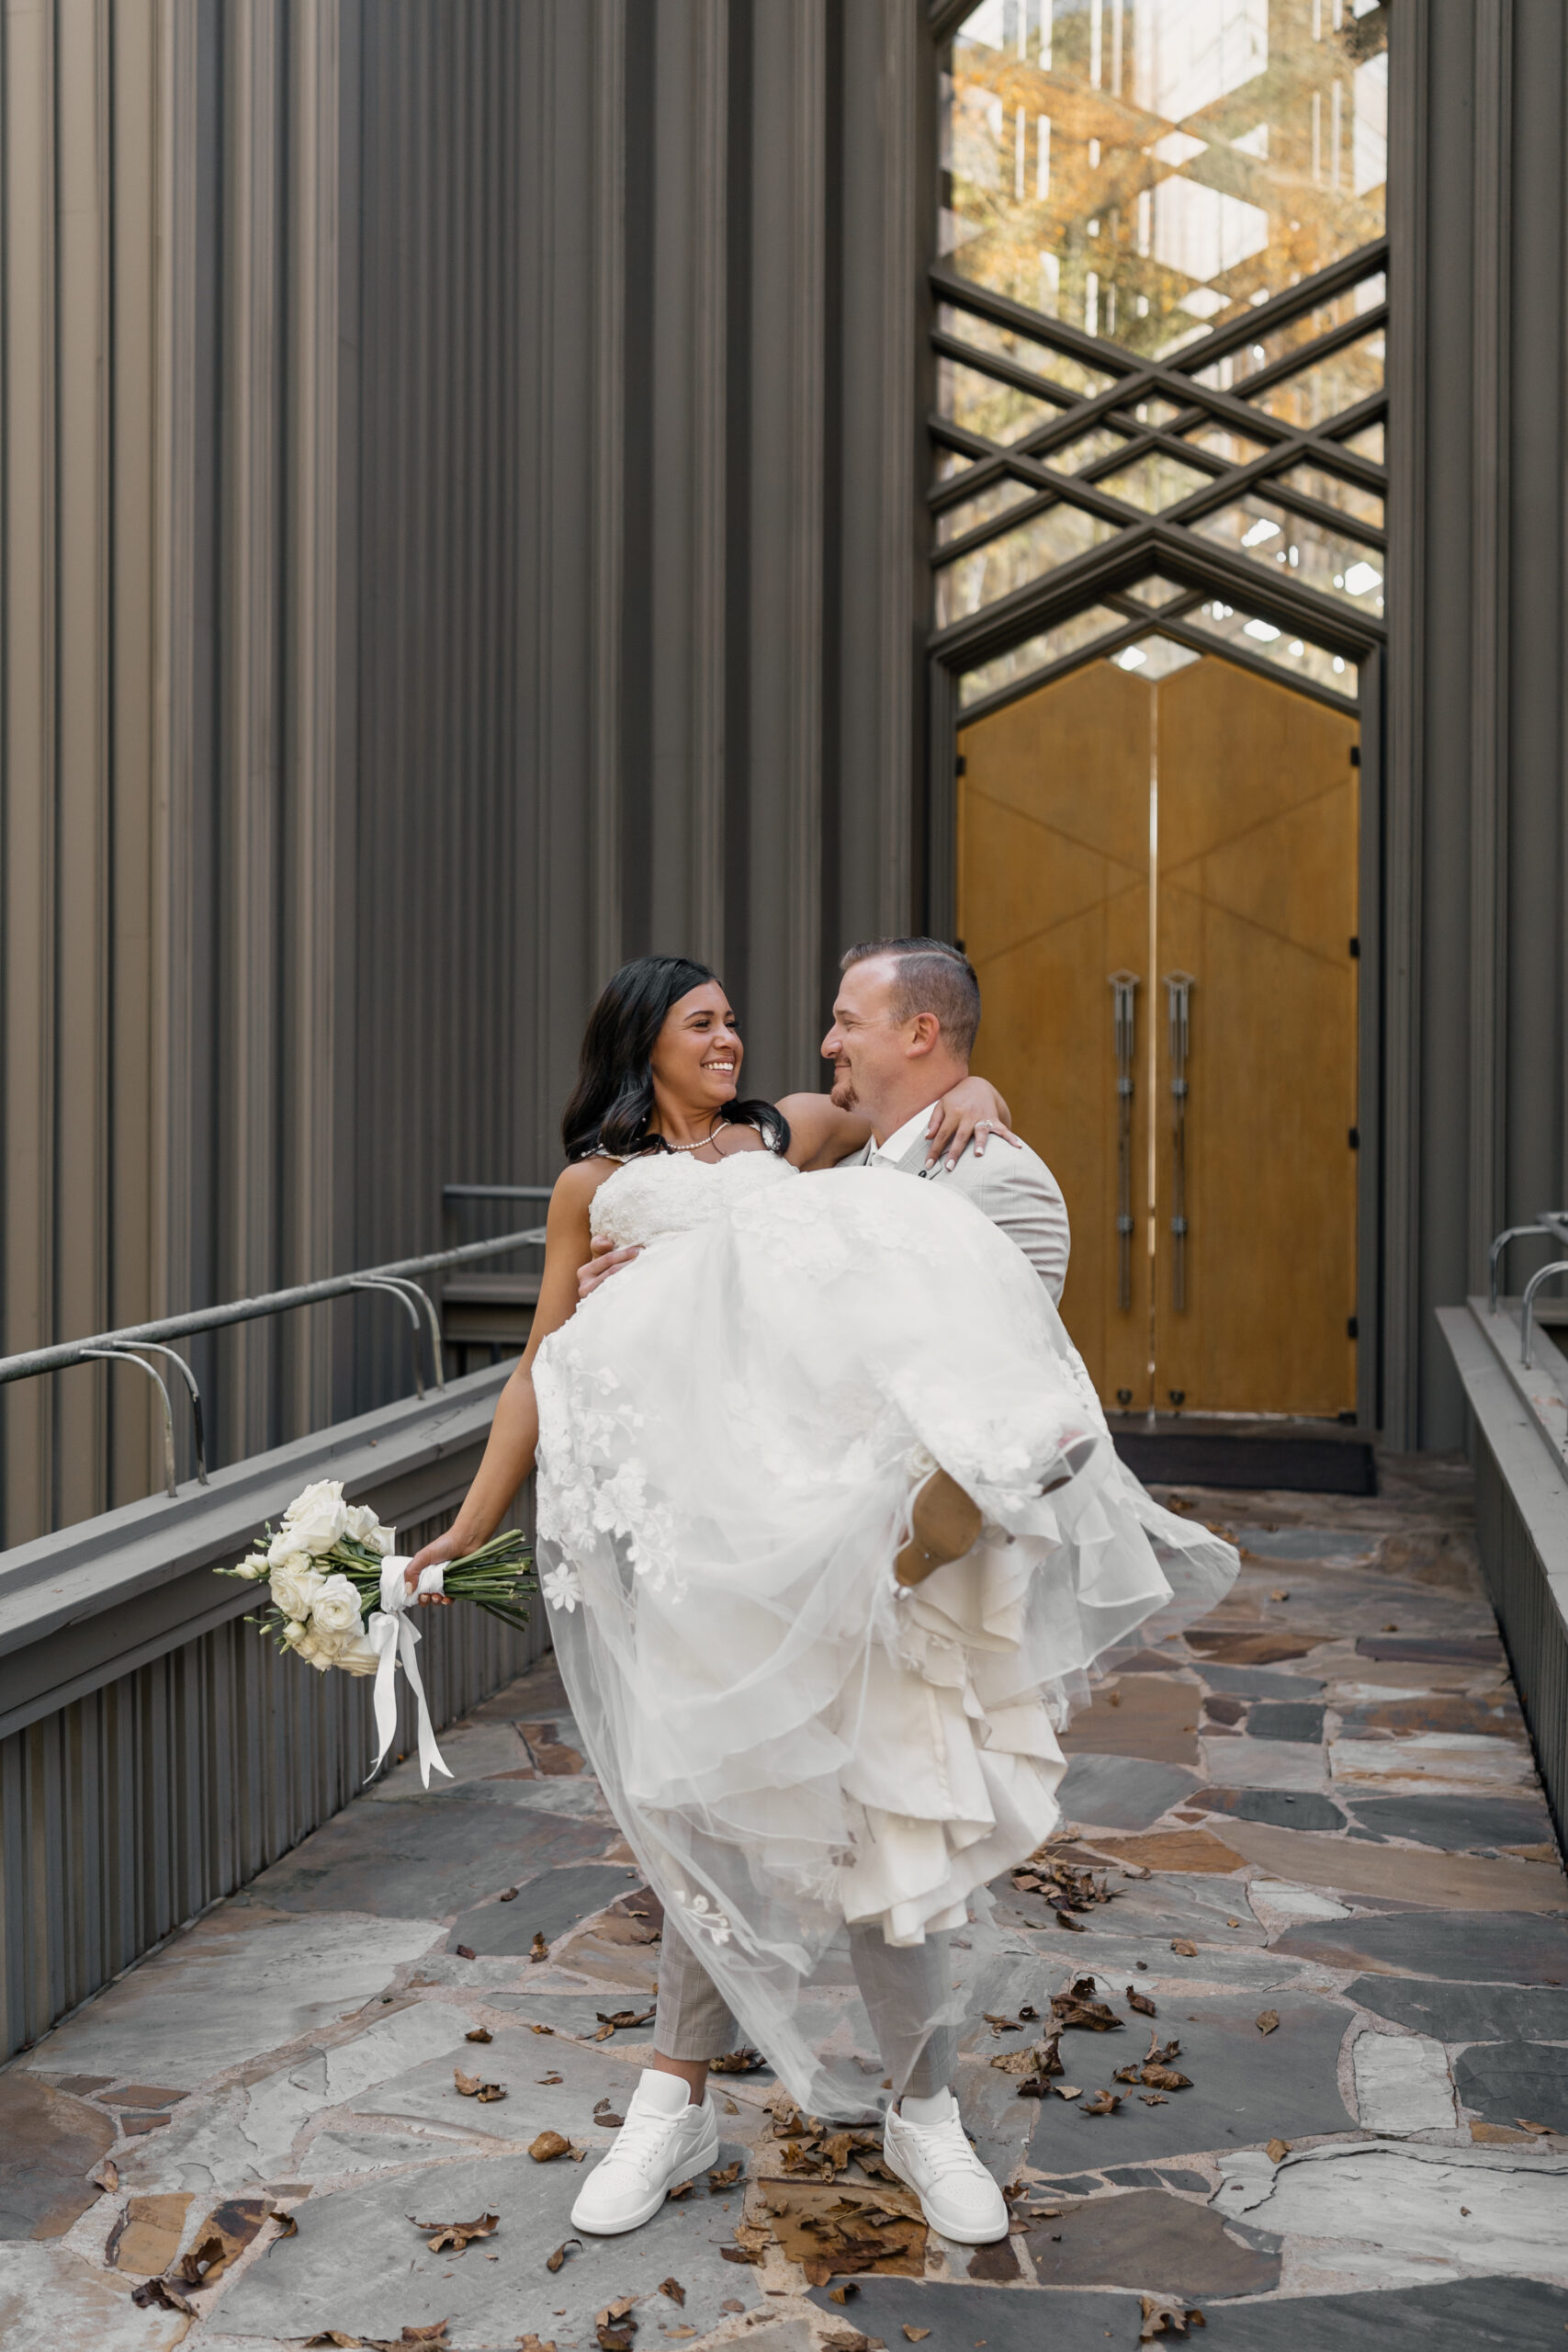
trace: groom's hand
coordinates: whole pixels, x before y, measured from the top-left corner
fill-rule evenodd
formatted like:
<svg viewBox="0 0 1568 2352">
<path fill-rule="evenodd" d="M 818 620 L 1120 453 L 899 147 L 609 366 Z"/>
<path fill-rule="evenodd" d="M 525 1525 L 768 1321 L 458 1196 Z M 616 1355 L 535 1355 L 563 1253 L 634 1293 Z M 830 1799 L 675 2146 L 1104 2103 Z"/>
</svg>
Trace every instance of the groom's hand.
<svg viewBox="0 0 1568 2352">
<path fill-rule="evenodd" d="M 591 1260 L 578 1270 L 578 1303 L 586 1299 L 604 1280 L 628 1263 L 639 1253 L 638 1246 L 615 1247 L 605 1238 L 592 1240 Z"/>
</svg>

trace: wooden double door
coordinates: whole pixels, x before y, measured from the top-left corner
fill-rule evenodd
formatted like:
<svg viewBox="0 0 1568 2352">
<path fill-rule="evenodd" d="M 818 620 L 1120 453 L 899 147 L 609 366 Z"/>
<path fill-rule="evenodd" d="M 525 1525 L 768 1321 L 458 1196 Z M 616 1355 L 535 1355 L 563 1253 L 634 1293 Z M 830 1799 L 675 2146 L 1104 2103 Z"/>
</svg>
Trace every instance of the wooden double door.
<svg viewBox="0 0 1568 2352">
<path fill-rule="evenodd" d="M 1325 1415 L 1356 1408 L 1358 728 L 1354 718 L 1218 658 L 1203 657 L 1154 683 L 1101 660 L 971 724 L 959 734 L 958 930 L 981 979 L 985 1013 L 976 1063 L 1009 1095 L 1017 1125 L 1054 1170 L 1068 1203 L 1073 1252 L 1062 1311 L 1108 1408 Z"/>
</svg>

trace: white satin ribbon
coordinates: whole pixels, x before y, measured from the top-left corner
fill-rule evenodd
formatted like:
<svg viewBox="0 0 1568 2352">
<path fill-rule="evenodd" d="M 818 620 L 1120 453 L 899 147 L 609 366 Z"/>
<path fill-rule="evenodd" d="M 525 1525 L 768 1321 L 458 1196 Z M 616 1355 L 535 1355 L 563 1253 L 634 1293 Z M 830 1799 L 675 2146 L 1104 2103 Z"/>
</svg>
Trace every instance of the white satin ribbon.
<svg viewBox="0 0 1568 2352">
<path fill-rule="evenodd" d="M 416 1702 L 418 1750 L 423 1783 L 428 1789 L 432 1768 L 449 1778 L 455 1777 L 439 1754 L 415 1657 L 420 1635 L 407 1611 L 420 1595 L 443 1592 L 445 1569 L 437 1563 L 422 1569 L 414 1593 L 408 1590 L 404 1574 L 410 1559 L 393 1555 L 384 1560 L 380 1578 L 379 1609 L 367 1619 L 364 1631 L 378 1657 L 373 1696 L 379 1746 L 368 1780 L 379 1770 L 391 1746 L 397 1724 L 396 1678 L 400 1657 Z"/>
</svg>

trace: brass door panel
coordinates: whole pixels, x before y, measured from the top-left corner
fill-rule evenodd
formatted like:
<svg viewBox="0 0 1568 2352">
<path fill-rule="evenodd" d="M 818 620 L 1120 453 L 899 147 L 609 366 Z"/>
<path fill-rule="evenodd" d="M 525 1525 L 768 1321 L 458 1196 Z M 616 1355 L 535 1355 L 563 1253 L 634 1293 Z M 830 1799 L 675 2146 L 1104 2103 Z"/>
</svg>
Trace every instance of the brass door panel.
<svg viewBox="0 0 1568 2352">
<path fill-rule="evenodd" d="M 1010 1097 L 1018 1125 L 1062 1182 L 1072 1224 L 1074 1253 L 1062 1310 L 1105 1401 L 1193 1410 L 1331 1414 L 1355 1407 L 1356 1224 L 1356 899 L 1358 808 L 1355 720 L 1219 659 L 1201 659 L 1153 684 L 1099 662 L 974 724 L 960 736 L 959 928 L 986 994 L 981 1064 Z M 1117 1092 L 1111 975 L 1137 974 L 1132 1136 L 1133 1249 L 1127 1305 L 1117 1295 Z M 1176 1155 L 1167 977 L 1190 981 L 1184 1250 L 1171 1231 Z"/>
</svg>

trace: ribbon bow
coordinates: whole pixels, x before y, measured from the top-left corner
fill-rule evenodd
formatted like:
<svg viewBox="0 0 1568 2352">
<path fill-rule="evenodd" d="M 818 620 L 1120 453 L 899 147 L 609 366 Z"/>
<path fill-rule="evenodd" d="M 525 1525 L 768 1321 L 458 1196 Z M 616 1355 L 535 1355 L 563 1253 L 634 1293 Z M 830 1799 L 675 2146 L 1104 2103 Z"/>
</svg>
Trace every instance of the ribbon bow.
<svg viewBox="0 0 1568 2352">
<path fill-rule="evenodd" d="M 404 1577 L 409 1558 L 391 1555 L 384 1560 L 380 1576 L 379 1609 L 369 1616 L 365 1627 L 366 1635 L 378 1655 L 373 1698 L 379 1747 L 368 1779 L 373 1778 L 387 1756 L 397 1727 L 396 1675 L 400 1657 L 416 1702 L 418 1750 L 423 1783 L 427 1790 L 432 1768 L 449 1778 L 455 1777 L 439 1754 L 415 1655 L 421 1636 L 407 1612 L 411 1602 L 422 1595 L 444 1590 L 444 1568 L 437 1563 L 421 1570 L 415 1592 L 409 1592 Z"/>
</svg>

